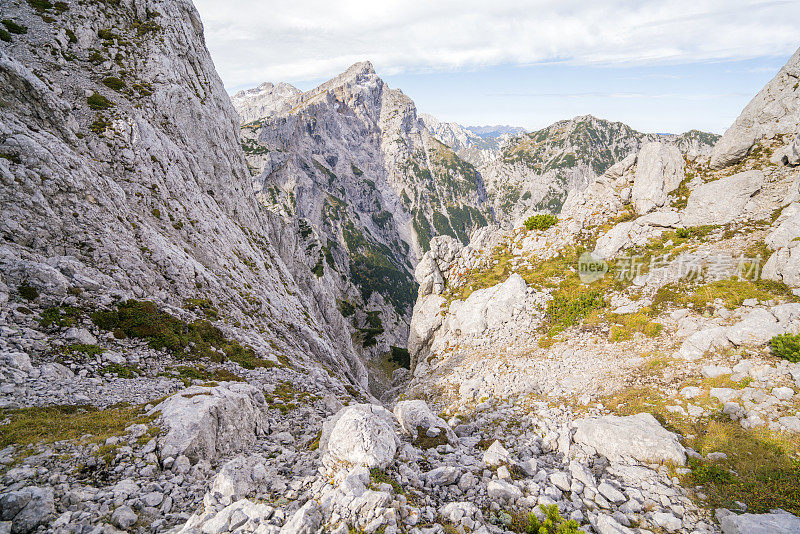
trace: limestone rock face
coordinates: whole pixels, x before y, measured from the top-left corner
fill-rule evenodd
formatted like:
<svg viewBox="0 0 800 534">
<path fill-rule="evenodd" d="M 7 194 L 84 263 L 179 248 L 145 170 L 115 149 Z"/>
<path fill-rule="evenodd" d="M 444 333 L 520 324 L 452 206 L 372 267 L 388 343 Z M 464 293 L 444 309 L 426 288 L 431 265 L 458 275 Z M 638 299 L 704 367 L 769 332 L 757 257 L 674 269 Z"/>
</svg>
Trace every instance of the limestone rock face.
<svg viewBox="0 0 800 534">
<path fill-rule="evenodd" d="M 182 307 L 188 298 L 203 298 L 226 310 L 227 319 L 252 329 L 253 345 L 269 347 L 271 343 L 290 358 L 323 361 L 356 383 L 366 383 L 366 371 L 354 348 L 334 297 L 310 270 L 295 221 L 288 223 L 261 207 L 252 191 L 251 176 L 238 138 L 239 120 L 205 46 L 202 22 L 190 1 L 140 0 L 84 6 L 70 0 L 52 16 L 41 17 L 29 3 L 2 3 L 3 16 L 26 23 L 27 31 L 0 45 L 0 84 L 4 89 L 0 117 L 0 253 L 0 271 L 13 296 L 23 283 L 38 290 L 41 305 L 55 305 L 70 297 L 89 311 L 108 305 L 117 298 L 151 300 L 160 305 Z M 125 85 L 119 90 L 110 88 L 112 78 Z M 67 39 L 64 27 L 75 35 Z"/>
<path fill-rule="evenodd" d="M 800 204 L 796 202 L 784 208 L 780 215 L 773 225 L 772 229 L 765 239 L 767 246 L 775 251 L 769 258 L 762 270 L 762 278 L 780 281 L 792 287 L 800 287 L 800 241 L 796 239 L 800 236 Z"/>
<path fill-rule="evenodd" d="M 394 459 L 399 441 L 394 429 L 395 417 L 391 412 L 380 406 L 368 404 L 358 404 L 345 407 L 325 422 L 320 440 L 320 449 L 326 453 L 326 458 L 322 461 L 332 465 L 340 464 L 384 468 Z"/>
<path fill-rule="evenodd" d="M 166 432 L 159 442 L 159 450 L 161 458 L 187 456 L 193 463 L 202 460 L 212 461 L 223 455 L 246 449 L 254 443 L 258 436 L 266 433 L 268 429 L 264 414 L 266 403 L 262 392 L 249 384 L 237 382 L 224 382 L 215 387 L 193 386 L 165 400 L 154 408 L 154 412 L 160 412 L 162 423 Z"/>
<path fill-rule="evenodd" d="M 769 138 L 779 134 L 797 134 L 800 121 L 800 93 L 797 89 L 797 84 L 800 79 L 800 48 L 773 79 L 750 101 L 741 114 L 714 147 L 710 162 L 712 168 L 719 169 L 738 162 L 746 156 L 755 143 L 764 138 Z"/>
<path fill-rule="evenodd" d="M 677 188 L 684 178 L 684 160 L 677 147 L 659 143 L 646 143 L 640 150 L 637 159 L 636 172 L 632 190 L 632 201 L 638 214 L 644 214 L 664 205 L 667 200 L 667 194 Z"/>
<path fill-rule="evenodd" d="M 740 515 L 732 513 L 721 517 L 719 521 L 723 534 L 787 534 L 800 532 L 800 517 L 779 509 L 773 511 L 768 514 L 742 514 Z"/>
<path fill-rule="evenodd" d="M 682 215 L 682 222 L 684 226 L 690 226 L 724 224 L 731 222 L 741 215 L 745 207 L 753 195 L 761 189 L 765 178 L 761 171 L 754 170 L 737 174 L 700 185 L 691 192 L 686 208 Z"/>
<path fill-rule="evenodd" d="M 641 413 L 631 416 L 605 416 L 580 419 L 575 422 L 576 431 L 574 437 L 575 442 L 591 446 L 599 453 L 612 460 L 629 457 L 641 462 L 673 462 L 683 466 L 686 462 L 685 448 L 678 442 L 676 435 L 664 429 L 651 414 Z"/>
</svg>

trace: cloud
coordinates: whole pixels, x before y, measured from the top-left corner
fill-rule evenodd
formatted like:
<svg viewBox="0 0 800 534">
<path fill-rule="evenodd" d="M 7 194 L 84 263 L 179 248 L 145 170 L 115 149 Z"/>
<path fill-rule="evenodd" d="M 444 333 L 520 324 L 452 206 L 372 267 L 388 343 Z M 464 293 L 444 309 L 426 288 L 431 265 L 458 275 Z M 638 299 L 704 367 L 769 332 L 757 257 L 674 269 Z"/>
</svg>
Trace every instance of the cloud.
<svg viewBox="0 0 800 534">
<path fill-rule="evenodd" d="M 586 0 L 530 1 L 509 0 L 367 1 L 360 0 L 268 2 L 253 0 L 194 0 L 204 21 L 207 43 L 227 88 L 252 86 L 264 81 L 304 81 L 331 77 L 358 60 L 370 59 L 380 73 L 391 74 L 477 68 L 503 64 L 528 65 L 549 62 L 562 62 L 578 65 L 607 65 L 676 64 L 715 60 L 733 60 L 791 54 L 799 44 L 796 23 L 800 18 L 800 1 L 694 0 Z"/>
</svg>

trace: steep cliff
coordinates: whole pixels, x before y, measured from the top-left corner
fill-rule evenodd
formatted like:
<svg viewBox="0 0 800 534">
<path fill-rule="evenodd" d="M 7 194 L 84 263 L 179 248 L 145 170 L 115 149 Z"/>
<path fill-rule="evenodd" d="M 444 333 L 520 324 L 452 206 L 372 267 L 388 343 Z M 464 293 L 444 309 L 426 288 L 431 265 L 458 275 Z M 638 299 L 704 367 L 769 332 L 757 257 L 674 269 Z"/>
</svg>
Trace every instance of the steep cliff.
<svg viewBox="0 0 800 534">
<path fill-rule="evenodd" d="M 286 357 L 322 362 L 365 385 L 367 375 L 351 344 L 350 336 L 333 298 L 306 267 L 307 259 L 295 224 L 275 216 L 256 201 L 238 134 L 238 119 L 204 45 L 202 24 L 191 2 L 148 0 L 124 2 L 57 3 L 43 2 L 20 3 L 3 0 L 2 12 L 25 30 L 0 43 L 0 82 L 4 86 L 0 108 L 0 203 L 3 207 L 0 219 L 0 272 L 13 297 L 23 286 L 35 288 L 43 305 L 71 304 L 91 311 L 119 299 L 137 298 L 183 309 L 191 299 L 207 301 L 221 311 L 220 325 L 246 336 L 266 358 Z"/>
</svg>

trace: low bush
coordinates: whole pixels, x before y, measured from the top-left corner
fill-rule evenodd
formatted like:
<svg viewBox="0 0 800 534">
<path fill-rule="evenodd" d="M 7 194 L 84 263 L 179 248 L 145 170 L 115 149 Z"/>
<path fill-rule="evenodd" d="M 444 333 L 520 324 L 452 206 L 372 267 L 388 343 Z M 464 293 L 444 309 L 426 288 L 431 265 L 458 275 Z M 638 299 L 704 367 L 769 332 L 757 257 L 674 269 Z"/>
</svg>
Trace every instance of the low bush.
<svg viewBox="0 0 800 534">
<path fill-rule="evenodd" d="M 596 290 L 584 292 L 578 294 L 562 293 L 555 294 L 553 299 L 548 304 L 547 312 L 551 326 L 551 333 L 558 332 L 567 328 L 575 325 L 588 315 L 593 310 L 603 308 L 606 304 L 601 292 Z"/>
<path fill-rule="evenodd" d="M 786 334 L 776 336 L 771 339 L 769 344 L 772 351 L 776 356 L 794 363 L 800 362 L 800 334 Z"/>
<path fill-rule="evenodd" d="M 529 230 L 545 230 L 555 225 L 558 221 L 557 217 L 551 214 L 538 214 L 528 218 L 524 223 L 524 226 Z"/>
<path fill-rule="evenodd" d="M 113 107 L 113 103 L 107 98 L 100 94 L 96 92 L 87 98 L 87 102 L 91 110 L 104 110 Z"/>
</svg>

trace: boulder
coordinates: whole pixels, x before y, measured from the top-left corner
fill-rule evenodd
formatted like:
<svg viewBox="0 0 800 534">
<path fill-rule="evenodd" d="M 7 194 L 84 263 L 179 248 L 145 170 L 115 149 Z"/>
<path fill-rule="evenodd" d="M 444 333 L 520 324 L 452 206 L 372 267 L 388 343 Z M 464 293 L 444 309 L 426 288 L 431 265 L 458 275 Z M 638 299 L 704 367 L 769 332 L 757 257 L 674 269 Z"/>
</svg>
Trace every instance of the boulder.
<svg viewBox="0 0 800 534">
<path fill-rule="evenodd" d="M 800 203 L 796 202 L 785 207 L 773 224 L 770 231 L 765 238 L 764 241 L 770 249 L 775 250 L 789 246 L 792 241 L 800 236 Z"/>
<path fill-rule="evenodd" d="M 22 489 L 0 494 L 0 520 L 11 522 L 11 534 L 26 534 L 36 531 L 39 526 L 49 524 L 50 520 L 55 513 L 54 493 L 52 488 L 47 488 L 31 486 Z"/>
<path fill-rule="evenodd" d="M 744 158 L 756 142 L 765 137 L 772 137 L 777 134 L 786 133 L 795 134 L 800 123 L 800 92 L 796 91 L 795 87 L 800 76 L 800 48 L 779 72 L 748 104 L 734 123 L 716 144 L 713 150 L 709 165 L 714 169 L 720 169 L 736 163 Z"/>
<path fill-rule="evenodd" d="M 484 453 L 483 458 L 483 462 L 489 466 L 495 467 L 512 463 L 510 452 L 498 441 L 494 441 Z"/>
<path fill-rule="evenodd" d="M 698 359 L 711 349 L 723 349 L 729 346 L 730 342 L 727 337 L 727 329 L 724 327 L 713 327 L 695 332 L 688 337 L 682 344 L 675 356 L 688 360 L 694 360 Z"/>
<path fill-rule="evenodd" d="M 732 513 L 723 516 L 719 518 L 719 523 L 722 530 L 723 534 L 795 534 L 800 532 L 800 517 L 794 515 L 788 512 L 778 509 L 766 514 L 745 514 L 739 515 Z"/>
<path fill-rule="evenodd" d="M 323 461 L 328 465 L 342 464 L 355 466 L 360 465 L 370 468 L 385 468 L 391 463 L 396 453 L 399 441 L 394 429 L 395 418 L 393 414 L 381 406 L 369 404 L 358 404 L 343 408 L 324 423 L 319 447 L 326 455 Z"/>
<path fill-rule="evenodd" d="M 55 362 L 51 362 L 40 365 L 40 378 L 48 380 L 70 380 L 74 378 L 74 373 L 68 368 L 61 364 Z"/>
<path fill-rule="evenodd" d="M 788 246 L 780 249 L 773 253 L 764 265 L 761 274 L 764 279 L 774 280 L 782 282 L 791 287 L 800 287 L 800 241 L 792 241 Z"/>
<path fill-rule="evenodd" d="M 491 480 L 487 485 L 487 494 L 490 499 L 503 502 L 521 498 L 523 495 L 522 491 L 511 483 L 501 480 Z"/>
<path fill-rule="evenodd" d="M 682 222 L 683 226 L 720 225 L 732 222 L 741 215 L 752 196 L 760 190 L 764 181 L 763 171 L 751 170 L 702 184 L 691 192 L 685 209 L 682 215 Z"/>
<path fill-rule="evenodd" d="M 455 443 L 457 439 L 456 435 L 447 423 L 441 418 L 435 415 L 424 401 L 420 400 L 409 400 L 405 401 L 400 401 L 395 405 L 394 414 L 398 421 L 401 429 L 403 433 L 411 437 L 412 440 L 417 440 L 419 432 L 425 432 L 428 437 L 435 437 L 443 433 L 448 442 Z"/>
<path fill-rule="evenodd" d="M 760 308 L 756 308 L 751 311 L 739 322 L 731 326 L 727 330 L 727 337 L 734 345 L 739 346 L 745 345 L 754 346 L 762 345 L 768 342 L 772 337 L 784 333 L 786 327 L 780 324 L 776 317 L 768 310 Z"/>
<path fill-rule="evenodd" d="M 575 421 L 576 432 L 573 439 L 577 443 L 591 446 L 600 454 L 613 461 L 629 457 L 641 462 L 653 463 L 670 462 L 680 465 L 686 464 L 686 453 L 684 448 L 679 442 L 676 435 L 664 429 L 652 415 L 647 413 L 642 413 L 623 417 L 617 416 L 588 417 Z"/>
<path fill-rule="evenodd" d="M 475 291 L 464 301 L 456 300 L 451 303 L 447 320 L 447 327 L 451 332 L 459 331 L 463 334 L 480 335 L 488 329 L 497 329 L 512 318 L 515 311 L 523 308 L 528 288 L 527 284 L 519 274 L 514 273 L 505 281 L 492 287 Z"/>
<path fill-rule="evenodd" d="M 435 334 L 442 326 L 443 318 L 441 311 L 443 306 L 446 302 L 444 298 L 438 295 L 420 296 L 414 307 L 409 332 L 407 347 L 409 351 L 411 360 L 411 369 L 415 370 L 419 361 L 423 360 L 426 356 Z"/>
<path fill-rule="evenodd" d="M 676 189 L 684 178 L 684 160 L 678 148 L 672 145 L 654 142 L 650 142 L 643 145 L 638 155 L 635 177 L 631 194 L 631 199 L 638 214 L 644 214 L 666 204 L 668 193 Z"/>
<path fill-rule="evenodd" d="M 243 498 L 257 488 L 268 481 L 269 477 L 264 459 L 259 455 L 239 455 L 225 464 L 216 475 L 212 481 L 210 489 L 206 497 L 218 504 L 226 505 Z"/>
<path fill-rule="evenodd" d="M 161 425 L 166 431 L 159 439 L 159 451 L 161 458 L 185 456 L 193 463 L 203 460 L 214 461 L 222 455 L 231 454 L 250 448 L 256 441 L 257 436 L 267 434 L 268 424 L 265 417 L 266 403 L 262 392 L 253 386 L 243 382 L 224 382 L 214 387 L 192 386 L 168 398 L 155 407 L 151 413 L 160 412 Z"/>
<path fill-rule="evenodd" d="M 124 530 L 128 530 L 130 528 L 139 520 L 137 515 L 130 506 L 124 505 L 117 508 L 113 513 L 111 517 L 111 522 L 118 527 Z"/>
<path fill-rule="evenodd" d="M 78 328 L 72 327 L 67 330 L 64 336 L 67 341 L 74 343 L 92 345 L 97 343 L 96 337 L 90 333 L 86 328 Z"/>
<path fill-rule="evenodd" d="M 322 524 L 323 518 L 321 507 L 314 499 L 310 499 L 299 509 L 295 513 L 280 530 L 280 534 L 316 534 L 319 530 Z"/>
</svg>

